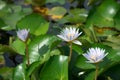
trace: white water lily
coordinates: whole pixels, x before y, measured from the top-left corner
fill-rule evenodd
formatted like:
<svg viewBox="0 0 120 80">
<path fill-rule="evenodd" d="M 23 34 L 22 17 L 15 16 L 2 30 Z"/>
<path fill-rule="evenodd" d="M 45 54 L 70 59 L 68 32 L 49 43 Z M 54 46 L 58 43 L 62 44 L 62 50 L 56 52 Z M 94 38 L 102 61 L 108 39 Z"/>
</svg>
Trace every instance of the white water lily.
<svg viewBox="0 0 120 80">
<path fill-rule="evenodd" d="M 23 30 L 18 30 L 17 33 L 18 38 L 23 41 L 25 42 L 27 40 L 29 32 L 29 30 L 25 29 L 21 29 Z"/>
<path fill-rule="evenodd" d="M 84 57 L 88 59 L 88 61 L 86 62 L 91 63 L 97 63 L 103 60 L 103 59 L 108 53 L 105 54 L 105 49 L 101 49 L 97 47 L 95 48 L 90 48 L 88 52 L 87 50 L 87 53 L 83 54 Z"/>
<path fill-rule="evenodd" d="M 72 42 L 79 45 L 83 45 L 82 44 L 80 41 L 76 40 L 79 36 L 79 34 L 80 36 L 82 32 L 79 33 L 79 29 L 78 29 L 74 27 L 71 27 L 67 28 L 67 27 L 64 29 L 63 30 L 60 34 L 61 35 L 57 35 L 57 36 L 67 42 Z"/>
</svg>

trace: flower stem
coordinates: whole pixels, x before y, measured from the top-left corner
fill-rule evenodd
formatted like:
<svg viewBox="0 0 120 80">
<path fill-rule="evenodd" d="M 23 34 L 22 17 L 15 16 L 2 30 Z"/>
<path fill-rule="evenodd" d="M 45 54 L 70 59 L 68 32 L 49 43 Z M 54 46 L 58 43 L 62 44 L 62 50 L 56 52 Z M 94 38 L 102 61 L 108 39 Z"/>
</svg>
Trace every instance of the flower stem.
<svg viewBox="0 0 120 80">
<path fill-rule="evenodd" d="M 70 51 L 68 59 L 68 63 L 70 63 L 72 54 L 72 41 L 70 44 Z"/>
<path fill-rule="evenodd" d="M 95 77 L 95 80 L 97 80 L 98 72 L 98 63 L 94 64 L 96 65 Z"/>
<path fill-rule="evenodd" d="M 27 64 L 29 67 L 30 62 L 29 59 L 28 48 L 27 42 L 25 43 L 26 49 L 26 54 Z"/>
</svg>

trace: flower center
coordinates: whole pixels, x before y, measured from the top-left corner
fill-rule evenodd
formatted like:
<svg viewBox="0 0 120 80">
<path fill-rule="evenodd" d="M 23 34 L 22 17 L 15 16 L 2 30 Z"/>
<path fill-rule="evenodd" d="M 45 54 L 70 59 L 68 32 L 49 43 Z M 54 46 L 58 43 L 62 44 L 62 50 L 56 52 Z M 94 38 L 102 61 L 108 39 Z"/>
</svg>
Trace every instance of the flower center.
<svg viewBox="0 0 120 80">
<path fill-rule="evenodd" d="M 74 34 L 68 33 L 67 35 L 69 38 L 74 36 Z"/>
<path fill-rule="evenodd" d="M 96 56 L 94 55 L 93 54 L 90 58 L 95 61 L 96 60 Z"/>
</svg>

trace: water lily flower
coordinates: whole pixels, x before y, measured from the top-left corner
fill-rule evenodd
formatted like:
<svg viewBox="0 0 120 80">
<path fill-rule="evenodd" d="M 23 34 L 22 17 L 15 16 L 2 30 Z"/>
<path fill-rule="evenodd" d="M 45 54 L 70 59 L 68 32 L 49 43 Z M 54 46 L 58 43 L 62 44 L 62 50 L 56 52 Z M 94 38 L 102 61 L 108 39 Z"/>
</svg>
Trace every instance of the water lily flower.
<svg viewBox="0 0 120 80">
<path fill-rule="evenodd" d="M 29 32 L 29 30 L 25 29 L 21 29 L 23 30 L 18 30 L 17 33 L 18 38 L 23 41 L 25 42 L 27 40 Z"/>
<path fill-rule="evenodd" d="M 79 29 L 78 29 L 74 27 L 68 27 L 70 28 L 65 27 L 67 28 L 63 29 L 61 33 L 59 34 L 61 35 L 57 35 L 58 37 L 67 42 L 72 42 L 79 45 L 83 45 L 82 44 L 80 41 L 76 40 L 79 36 L 80 34 L 81 36 L 82 32 L 79 33 Z"/>
<path fill-rule="evenodd" d="M 103 60 L 103 59 L 108 53 L 105 54 L 105 49 L 101 49 L 97 47 L 95 48 L 90 48 L 88 52 L 87 50 L 87 53 L 83 54 L 84 57 L 88 59 L 88 61 L 86 62 L 91 63 L 97 63 Z"/>
</svg>

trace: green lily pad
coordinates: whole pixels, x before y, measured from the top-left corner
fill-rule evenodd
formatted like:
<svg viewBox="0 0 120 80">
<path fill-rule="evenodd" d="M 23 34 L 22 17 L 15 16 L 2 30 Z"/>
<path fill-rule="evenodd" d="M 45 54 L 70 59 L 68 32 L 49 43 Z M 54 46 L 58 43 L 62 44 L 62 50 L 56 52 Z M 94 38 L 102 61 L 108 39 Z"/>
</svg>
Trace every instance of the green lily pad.
<svg viewBox="0 0 120 80">
<path fill-rule="evenodd" d="M 55 56 L 50 59 L 43 68 L 39 76 L 41 80 L 68 80 L 68 58 L 65 56 L 59 55 L 61 56 Z"/>
<path fill-rule="evenodd" d="M 45 34 L 48 30 L 49 26 L 49 22 L 48 22 L 39 14 L 33 13 L 31 14 L 26 16 L 20 20 L 17 24 L 17 28 L 24 29 L 24 28 L 29 29 L 30 29 L 30 33 L 35 34 L 33 35 L 38 35 Z"/>
</svg>

